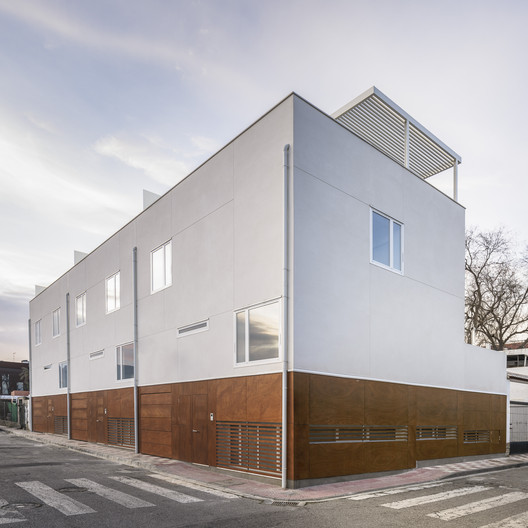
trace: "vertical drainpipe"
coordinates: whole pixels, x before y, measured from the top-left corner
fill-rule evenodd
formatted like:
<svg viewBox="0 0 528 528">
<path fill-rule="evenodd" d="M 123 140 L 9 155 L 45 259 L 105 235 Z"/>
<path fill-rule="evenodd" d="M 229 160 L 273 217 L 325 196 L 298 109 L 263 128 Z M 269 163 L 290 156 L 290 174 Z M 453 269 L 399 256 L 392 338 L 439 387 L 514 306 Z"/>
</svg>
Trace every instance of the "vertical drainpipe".
<svg viewBox="0 0 528 528">
<path fill-rule="evenodd" d="M 135 454 L 139 453 L 139 433 L 138 429 L 139 423 L 138 416 L 139 412 L 138 405 L 138 396 L 137 392 L 138 388 L 138 303 L 137 280 L 137 247 L 133 247 L 133 304 L 134 348 L 134 382 L 133 386 L 134 394 L 134 422 Z"/>
<path fill-rule="evenodd" d="M 28 333 L 29 355 L 29 366 L 28 370 L 29 380 L 29 396 L 28 415 L 29 429 L 33 432 L 32 397 L 32 376 L 31 372 L 32 368 L 32 326 L 31 319 L 28 319 Z"/>
<path fill-rule="evenodd" d="M 290 145 L 288 144 L 284 146 L 284 161 L 283 165 L 284 177 L 284 190 L 283 241 L 284 245 L 283 250 L 283 293 L 282 314 L 283 318 L 282 325 L 282 353 L 283 357 L 282 380 L 282 483 L 282 489 L 287 489 L 287 434 L 288 418 L 287 414 L 288 394 L 288 385 L 287 381 L 288 371 L 288 292 L 289 284 L 288 280 L 289 252 L 289 175 L 288 160 Z"/>
<path fill-rule="evenodd" d="M 66 323 L 67 345 L 67 431 L 68 439 L 71 439 L 71 411 L 70 404 L 71 371 L 70 364 L 70 295 L 68 292 L 66 295 Z"/>
</svg>

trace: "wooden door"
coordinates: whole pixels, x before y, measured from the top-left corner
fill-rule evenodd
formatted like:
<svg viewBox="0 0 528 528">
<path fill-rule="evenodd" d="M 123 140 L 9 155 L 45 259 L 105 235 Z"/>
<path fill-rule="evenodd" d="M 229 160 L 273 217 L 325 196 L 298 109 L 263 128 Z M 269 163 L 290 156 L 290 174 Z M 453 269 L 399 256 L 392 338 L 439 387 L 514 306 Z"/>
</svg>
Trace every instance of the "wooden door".
<svg viewBox="0 0 528 528">
<path fill-rule="evenodd" d="M 47 423 L 46 432 L 50 433 L 54 433 L 54 403 L 52 398 L 48 398 L 47 401 Z"/>
<path fill-rule="evenodd" d="M 96 441 L 99 443 L 107 443 L 106 432 L 106 397 L 105 399 L 106 393 L 102 392 L 98 392 L 96 395 L 96 404 L 95 408 L 96 422 Z"/>
<path fill-rule="evenodd" d="M 207 395 L 205 394 L 192 395 L 192 462 L 203 464 L 208 464 L 207 450 L 208 452 L 208 420 Z"/>
</svg>

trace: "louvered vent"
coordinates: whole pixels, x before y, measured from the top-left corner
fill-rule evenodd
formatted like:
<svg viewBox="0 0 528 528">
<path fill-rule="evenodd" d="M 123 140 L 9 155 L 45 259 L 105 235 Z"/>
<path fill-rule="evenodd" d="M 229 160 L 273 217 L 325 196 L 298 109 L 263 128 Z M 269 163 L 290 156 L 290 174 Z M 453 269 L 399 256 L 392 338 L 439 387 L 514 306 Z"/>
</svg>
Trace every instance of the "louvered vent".
<svg viewBox="0 0 528 528">
<path fill-rule="evenodd" d="M 457 440 L 457 426 L 416 426 L 416 440 Z"/>
<path fill-rule="evenodd" d="M 134 420 L 131 418 L 107 418 L 107 430 L 108 444 L 113 445 L 133 448 L 135 445 L 135 441 Z"/>
<path fill-rule="evenodd" d="M 54 416 L 54 432 L 55 434 L 59 434 L 66 435 L 67 433 L 67 417 L 65 416 Z"/>
<path fill-rule="evenodd" d="M 374 442 L 401 441 L 408 441 L 408 430 L 407 426 L 375 426 L 337 425 L 333 426 L 325 425 L 312 425 L 309 432 L 311 444 L 332 443 Z"/>
</svg>

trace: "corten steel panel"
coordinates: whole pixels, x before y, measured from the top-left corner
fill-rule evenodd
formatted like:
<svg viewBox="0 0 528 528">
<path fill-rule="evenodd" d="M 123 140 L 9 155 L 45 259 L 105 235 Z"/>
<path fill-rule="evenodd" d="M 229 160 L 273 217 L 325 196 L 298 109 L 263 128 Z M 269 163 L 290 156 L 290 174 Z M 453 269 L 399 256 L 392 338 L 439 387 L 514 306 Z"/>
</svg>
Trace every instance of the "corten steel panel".
<svg viewBox="0 0 528 528">
<path fill-rule="evenodd" d="M 141 394 L 140 397 L 141 405 L 172 405 L 172 396 L 171 392 L 163 392 L 165 393 L 151 394 L 153 393 L 147 394 Z"/>
<path fill-rule="evenodd" d="M 195 463 L 207 464 L 208 458 L 208 419 L 207 394 L 196 394 L 192 396 L 192 461 Z"/>
<path fill-rule="evenodd" d="M 491 399 L 491 395 L 487 394 L 471 392 L 466 392 L 460 391 L 459 396 L 462 400 L 463 409 L 467 412 L 469 411 L 473 412 L 477 411 L 486 412 L 490 412 Z"/>
<path fill-rule="evenodd" d="M 172 406 L 168 405 L 146 405 L 144 406 L 140 406 L 140 417 L 143 421 L 143 418 L 162 418 L 166 419 L 169 423 L 171 422 Z"/>
<path fill-rule="evenodd" d="M 411 468 L 415 467 L 415 461 L 409 462 L 408 455 L 407 442 L 373 442 L 365 444 L 365 452 L 364 450 L 366 472 L 388 471 Z"/>
<path fill-rule="evenodd" d="M 208 426 L 208 453 L 207 457 L 209 466 L 216 466 L 216 392 L 217 380 L 210 380 L 208 383 L 208 412 L 213 414 L 213 421 L 209 417 Z"/>
<path fill-rule="evenodd" d="M 300 480 L 310 478 L 310 456 L 309 433 L 309 426 L 306 424 L 290 424 L 288 431 L 288 464 L 287 471 L 289 480 Z"/>
<path fill-rule="evenodd" d="M 367 462 L 365 459 L 365 446 L 361 443 L 351 443 L 337 444 L 313 444 L 309 446 L 310 458 L 310 478 L 320 478 L 365 473 L 367 470 Z"/>
<path fill-rule="evenodd" d="M 415 394 L 416 410 L 416 425 L 456 425 L 458 416 L 458 398 L 457 391 L 453 390 L 445 389 L 421 387 L 411 387 Z"/>
<path fill-rule="evenodd" d="M 140 426 L 142 431 L 172 431 L 172 425 L 171 420 L 164 417 L 159 417 L 155 418 L 151 417 L 142 417 Z"/>
<path fill-rule="evenodd" d="M 502 395 L 492 395 L 491 398 L 491 411 L 494 412 L 502 413 L 506 413 L 507 400 L 506 396 Z"/>
<path fill-rule="evenodd" d="M 408 386 L 391 383 L 371 381 L 365 381 L 365 412 L 364 423 L 368 425 L 406 425 L 408 422 Z"/>
<path fill-rule="evenodd" d="M 280 422 L 282 418 L 282 374 L 267 374 L 259 376 L 251 376 L 247 378 L 247 420 L 251 422 Z"/>
<path fill-rule="evenodd" d="M 146 442 L 141 441 L 141 453 L 162 457 L 169 458 L 173 458 L 173 451 L 171 445 L 157 444 L 158 443 L 153 444 Z"/>
<path fill-rule="evenodd" d="M 309 424 L 309 391 L 310 375 L 305 373 L 300 373 L 288 372 L 288 422 L 298 424 Z"/>
<path fill-rule="evenodd" d="M 202 394 L 207 394 L 207 381 L 197 381 L 193 382 L 187 382 L 181 383 L 181 393 L 185 395 Z"/>
<path fill-rule="evenodd" d="M 47 432 L 47 400 L 44 399 L 44 397 L 37 397 L 32 399 L 32 420 L 33 430 L 39 432 Z"/>
<path fill-rule="evenodd" d="M 170 431 L 166 432 L 162 431 L 150 431 L 142 429 L 141 436 L 142 446 L 143 443 L 154 444 L 158 444 L 167 446 L 171 446 L 172 439 Z"/>
<path fill-rule="evenodd" d="M 488 442 L 482 443 L 462 443 L 461 449 L 459 446 L 459 456 L 469 456 L 490 454 L 490 443 Z"/>
<path fill-rule="evenodd" d="M 247 380 L 245 376 L 241 378 L 231 378 L 218 380 L 216 387 L 216 420 L 221 421 L 247 421 Z"/>
<path fill-rule="evenodd" d="M 53 399 L 55 410 L 54 409 L 55 416 L 66 416 L 67 414 L 67 395 L 65 394 L 60 394 L 62 395 L 57 395 L 53 397 Z"/>
<path fill-rule="evenodd" d="M 309 415 L 310 423 L 315 425 L 332 424 L 362 424 L 364 419 L 364 385 L 362 381 L 318 375 L 311 375 L 309 387 Z"/>
<path fill-rule="evenodd" d="M 151 394 L 166 393 L 166 392 L 171 393 L 172 391 L 172 384 L 166 384 L 162 385 L 148 386 L 143 386 L 138 388 L 140 396 L 141 395 L 148 394 L 153 393 Z"/>
<path fill-rule="evenodd" d="M 458 456 L 458 440 L 452 439 L 454 440 L 422 440 L 416 442 L 416 460 L 428 460 L 444 458 L 450 458 Z"/>
<path fill-rule="evenodd" d="M 465 429 L 490 429 L 491 421 L 491 415 L 489 410 L 464 410 L 462 414 L 462 420 Z"/>
<path fill-rule="evenodd" d="M 107 395 L 108 391 L 100 391 L 93 394 L 91 401 L 91 407 L 90 418 L 93 424 L 95 419 L 95 429 L 96 441 L 99 443 L 108 443 L 107 432 L 107 423 L 108 413 L 104 411 L 107 409 Z"/>
</svg>

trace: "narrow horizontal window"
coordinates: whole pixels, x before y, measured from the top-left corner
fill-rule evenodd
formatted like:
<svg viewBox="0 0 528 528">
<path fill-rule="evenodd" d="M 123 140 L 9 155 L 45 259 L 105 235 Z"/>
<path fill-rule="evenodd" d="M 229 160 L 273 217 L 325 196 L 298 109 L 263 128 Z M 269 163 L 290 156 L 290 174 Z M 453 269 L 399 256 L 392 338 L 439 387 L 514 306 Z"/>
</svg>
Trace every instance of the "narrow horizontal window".
<svg viewBox="0 0 528 528">
<path fill-rule="evenodd" d="M 91 360 L 99 359 L 100 358 L 104 357 L 104 350 L 100 350 L 98 351 L 97 351 L 90 353 L 89 358 Z"/>
<path fill-rule="evenodd" d="M 209 330 L 209 320 L 205 320 L 197 323 L 178 328 L 178 337 L 179 337 Z"/>
</svg>

